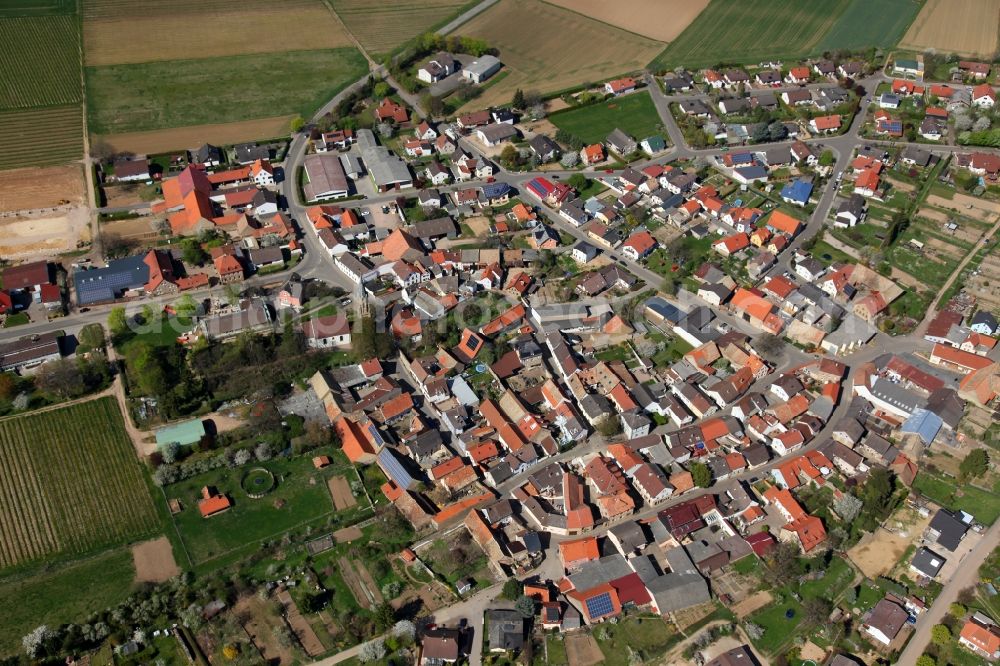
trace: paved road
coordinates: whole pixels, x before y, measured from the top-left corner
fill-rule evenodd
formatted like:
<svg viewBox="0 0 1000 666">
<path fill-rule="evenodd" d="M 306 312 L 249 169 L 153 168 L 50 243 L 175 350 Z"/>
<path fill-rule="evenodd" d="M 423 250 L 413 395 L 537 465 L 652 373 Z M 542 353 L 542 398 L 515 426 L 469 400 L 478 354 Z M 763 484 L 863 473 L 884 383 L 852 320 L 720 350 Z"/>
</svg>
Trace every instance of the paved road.
<svg viewBox="0 0 1000 666">
<path fill-rule="evenodd" d="M 956 571 L 952 578 L 944 587 L 932 606 L 918 618 L 915 632 L 908 642 L 897 663 L 902 664 L 914 664 L 928 644 L 932 627 L 939 623 L 947 613 L 951 604 L 955 602 L 962 590 L 977 583 L 979 568 L 992 551 L 1000 544 L 1000 521 L 996 521 L 986 533 L 978 545 L 966 555 L 962 562 L 962 566 Z"/>
<path fill-rule="evenodd" d="M 451 21 L 437 31 L 438 34 L 445 35 L 453 31 L 466 22 L 470 20 L 487 9 L 499 0 L 484 0 Z"/>
</svg>

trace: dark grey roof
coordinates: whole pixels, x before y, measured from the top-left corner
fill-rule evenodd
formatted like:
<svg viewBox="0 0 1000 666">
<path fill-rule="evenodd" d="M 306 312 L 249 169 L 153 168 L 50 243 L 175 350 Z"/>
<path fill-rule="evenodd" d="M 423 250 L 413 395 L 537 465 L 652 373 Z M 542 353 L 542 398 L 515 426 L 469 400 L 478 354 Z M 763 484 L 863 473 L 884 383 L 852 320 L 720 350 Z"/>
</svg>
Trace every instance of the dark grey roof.
<svg viewBox="0 0 1000 666">
<path fill-rule="evenodd" d="M 141 254 L 112 261 L 105 267 L 87 270 L 77 270 L 74 274 L 74 283 L 76 288 L 78 306 L 115 300 L 125 291 L 142 287 L 149 280 L 149 268 Z"/>
<path fill-rule="evenodd" d="M 609 533 L 614 535 L 626 553 L 643 548 L 649 543 L 648 537 L 640 524 L 635 521 L 628 521 L 610 528 Z"/>
<path fill-rule="evenodd" d="M 940 509 L 932 519 L 928 528 L 938 534 L 936 542 L 941 547 L 953 553 L 967 532 L 968 526 L 954 513 L 946 509 Z"/>
<path fill-rule="evenodd" d="M 855 217 L 859 218 L 863 215 L 865 207 L 865 198 L 858 194 L 853 194 L 849 197 L 841 202 L 837 209 L 837 214 L 846 213 L 852 213 Z"/>
<path fill-rule="evenodd" d="M 911 566 L 927 577 L 932 578 L 936 577 L 940 570 L 946 562 L 946 559 L 933 551 L 925 547 L 921 547 L 915 553 L 911 562 Z"/>
</svg>

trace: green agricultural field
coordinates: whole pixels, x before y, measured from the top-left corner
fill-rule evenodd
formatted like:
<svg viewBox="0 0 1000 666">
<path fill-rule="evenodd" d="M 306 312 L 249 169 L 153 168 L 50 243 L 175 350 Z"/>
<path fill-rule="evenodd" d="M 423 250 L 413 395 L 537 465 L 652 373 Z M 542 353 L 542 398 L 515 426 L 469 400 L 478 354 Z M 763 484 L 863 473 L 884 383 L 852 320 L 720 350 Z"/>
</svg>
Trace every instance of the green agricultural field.
<svg viewBox="0 0 1000 666">
<path fill-rule="evenodd" d="M 365 60 L 355 48 L 334 49 L 222 57 L 85 68 L 90 131 L 96 134 L 111 134 L 213 123 L 224 123 L 291 114 L 309 115 L 345 87 L 362 76 L 367 70 Z"/>
<path fill-rule="evenodd" d="M 315 470 L 308 455 L 288 460 L 278 459 L 257 465 L 252 463 L 243 468 L 232 469 L 222 468 L 164 487 L 166 498 L 180 500 L 183 510 L 172 518 L 194 566 L 224 556 L 245 553 L 254 548 L 259 541 L 277 537 L 291 529 L 318 523 L 335 513 L 326 481 L 329 477 L 350 472 L 349 468 Z M 248 471 L 258 466 L 267 469 L 277 481 L 275 487 L 259 499 L 251 499 L 241 485 Z M 233 504 L 229 510 L 206 519 L 200 515 L 197 504 L 204 486 L 210 486 L 227 495 Z M 337 515 L 346 523 L 365 512 L 360 505 Z"/>
<path fill-rule="evenodd" d="M 82 109 L 78 104 L 25 111 L 0 112 L 0 145 L 3 149 L 0 153 L 0 169 L 10 169 L 28 166 L 49 166 L 63 164 L 80 158 L 83 152 L 83 126 Z M 44 134 L 39 128 L 45 128 Z"/>
<path fill-rule="evenodd" d="M 85 554 L 152 534 L 160 525 L 143 473 L 125 429 L 119 407 L 114 398 L 106 397 L 51 411 L 7 419 L 0 423 L 0 569 L 53 557 Z"/>
<path fill-rule="evenodd" d="M 21 652 L 20 638 L 43 622 L 51 626 L 85 620 L 89 614 L 119 603 L 129 594 L 135 574 L 132 556 L 128 549 L 119 549 L 57 570 L 0 582 L 0 596 L 4 601 L 4 610 L 0 617 L 0 657 Z"/>
<path fill-rule="evenodd" d="M 795 2 L 784 2 L 780 0 L 711 0 L 709 6 L 650 64 L 653 69 L 664 69 L 682 66 L 692 69 L 714 66 L 719 63 L 755 63 L 772 58 L 793 60 L 822 50 L 819 46 L 820 40 L 835 24 L 853 0 L 799 0 Z"/>
<path fill-rule="evenodd" d="M 921 9 L 922 2 L 915 0 L 880 0 L 876 3 L 869 0 L 851 0 L 847 9 L 819 42 L 818 50 L 859 49 L 871 47 L 889 48 L 896 45 Z"/>
<path fill-rule="evenodd" d="M 12 110 L 80 102 L 82 96 L 80 76 L 79 24 L 76 17 L 63 15 L 7 18 L 0 19 L 0 86 L 0 110 Z"/>
<path fill-rule="evenodd" d="M 620 128 L 638 141 L 658 133 L 663 135 L 661 120 L 648 93 L 640 92 L 595 104 L 550 114 L 549 120 L 559 128 L 566 131 L 587 143 L 603 142 L 609 133 L 616 128 Z"/>
<path fill-rule="evenodd" d="M 76 9 L 76 4 L 74 0 L 0 0 L 0 18 L 28 16 L 46 16 L 60 14 L 74 14 Z"/>
</svg>

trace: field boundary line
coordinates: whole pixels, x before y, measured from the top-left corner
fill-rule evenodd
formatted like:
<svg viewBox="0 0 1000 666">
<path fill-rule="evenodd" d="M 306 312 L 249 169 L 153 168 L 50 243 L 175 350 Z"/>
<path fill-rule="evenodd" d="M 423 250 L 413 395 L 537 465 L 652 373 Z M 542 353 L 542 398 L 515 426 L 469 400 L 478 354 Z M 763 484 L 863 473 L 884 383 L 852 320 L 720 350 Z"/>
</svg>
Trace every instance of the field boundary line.
<svg viewBox="0 0 1000 666">
<path fill-rule="evenodd" d="M 31 416 L 92 401 L 98 400 L 105 397 L 110 397 L 114 387 L 110 386 L 97 393 L 71 400 L 44 406 L 27 412 L 21 412 L 0 417 L 0 423 L 13 420 L 27 416 Z"/>
</svg>

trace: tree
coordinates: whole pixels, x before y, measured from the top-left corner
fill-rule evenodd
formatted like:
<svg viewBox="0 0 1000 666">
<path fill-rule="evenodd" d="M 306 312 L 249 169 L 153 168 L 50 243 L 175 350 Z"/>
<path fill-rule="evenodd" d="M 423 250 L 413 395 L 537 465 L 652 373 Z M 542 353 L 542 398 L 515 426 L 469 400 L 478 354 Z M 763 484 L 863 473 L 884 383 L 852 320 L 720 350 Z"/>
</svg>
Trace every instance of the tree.
<svg viewBox="0 0 1000 666">
<path fill-rule="evenodd" d="M 777 336 L 770 333 L 762 333 L 753 343 L 753 345 L 759 353 L 769 360 L 774 360 L 780 357 L 784 351 L 784 342 Z"/>
<path fill-rule="evenodd" d="M 522 594 L 523 588 L 522 583 L 515 578 L 509 578 L 503 585 L 501 594 L 501 598 L 512 601 L 515 600 Z"/>
<path fill-rule="evenodd" d="M 305 119 L 300 115 L 298 115 L 290 120 L 290 129 L 292 133 L 297 133 L 301 131 L 305 125 Z"/>
<path fill-rule="evenodd" d="M 851 523 L 859 515 L 863 505 L 862 501 L 850 494 L 845 493 L 833 501 L 833 510 L 840 518 L 843 523 Z"/>
<path fill-rule="evenodd" d="M 519 597 L 515 603 L 515 608 L 523 617 L 528 618 L 533 617 L 535 613 L 535 603 L 533 599 L 525 595 Z"/>
<path fill-rule="evenodd" d="M 415 625 L 411 620 L 398 620 L 393 627 L 391 632 L 394 637 L 411 640 L 415 639 Z"/>
<path fill-rule="evenodd" d="M 257 460 L 261 462 L 264 462 L 270 459 L 273 455 L 271 445 L 265 441 L 260 443 L 255 447 L 254 454 Z"/>
<path fill-rule="evenodd" d="M 834 164 L 835 160 L 834 156 L 831 150 L 827 149 L 822 152 L 818 160 L 819 166 L 830 166 Z"/>
<path fill-rule="evenodd" d="M 520 159 L 520 154 L 516 147 L 511 144 L 507 144 L 503 149 L 499 157 L 500 161 L 504 166 L 506 168 L 512 168 L 517 166 Z"/>
<path fill-rule="evenodd" d="M 384 601 L 377 606 L 374 612 L 374 617 L 377 629 L 383 631 L 394 625 L 396 621 L 396 614 L 395 610 L 389 602 Z"/>
<path fill-rule="evenodd" d="M 54 633 L 48 626 L 43 624 L 30 632 L 22 638 L 22 645 L 28 657 L 33 659 L 42 655 L 45 650 L 45 644 L 54 637 Z"/>
<path fill-rule="evenodd" d="M 677 291 L 677 282 L 676 278 L 672 272 L 668 272 L 664 277 L 661 286 L 661 290 L 666 294 L 672 296 L 676 295 Z"/>
<path fill-rule="evenodd" d="M 108 327 L 113 339 L 122 337 L 128 333 L 129 329 L 124 306 L 115 306 L 110 312 L 108 318 Z"/>
<path fill-rule="evenodd" d="M 570 186 L 579 191 L 585 189 L 590 181 L 582 173 L 576 173 L 569 177 L 567 182 Z"/>
<path fill-rule="evenodd" d="M 159 450 L 164 463 L 171 464 L 177 461 L 180 450 L 180 445 L 176 442 L 168 442 L 161 446 Z"/>
<path fill-rule="evenodd" d="M 935 645 L 941 647 L 948 645 L 953 637 L 951 631 L 945 624 L 938 624 L 931 628 L 931 642 Z"/>
<path fill-rule="evenodd" d="M 828 620 L 833 608 L 831 602 L 826 599 L 820 598 L 810 598 L 805 601 L 803 605 L 805 622 L 810 626 L 817 627 L 825 624 Z"/>
<path fill-rule="evenodd" d="M 579 160 L 579 154 L 576 152 L 571 150 L 564 153 L 563 154 L 560 160 L 561 165 L 566 168 L 570 168 L 574 167 L 578 164 Z"/>
<path fill-rule="evenodd" d="M 182 318 L 189 319 L 197 314 L 198 304 L 190 294 L 185 294 L 176 302 L 172 305 L 177 316 Z"/>
<path fill-rule="evenodd" d="M 712 475 L 710 469 L 703 463 L 695 462 L 690 465 L 689 471 L 692 475 L 692 479 L 695 485 L 702 488 L 707 488 L 711 486 L 712 482 Z"/>
<path fill-rule="evenodd" d="M 356 360 L 361 361 L 371 358 L 375 355 L 375 343 L 376 329 L 374 319 L 370 316 L 365 316 L 358 319 L 355 325 L 352 334 L 352 350 Z"/>
<path fill-rule="evenodd" d="M 923 654 L 916 659 L 915 666 L 937 666 L 936 660 L 931 656 L 927 654 Z"/>
<path fill-rule="evenodd" d="M 18 381 L 17 376 L 10 372 L 0 373 L 0 400 L 8 401 L 13 399 L 17 392 Z"/>
<path fill-rule="evenodd" d="M 182 258 L 185 263 L 195 265 L 201 266 L 209 259 L 209 255 L 202 247 L 198 240 L 193 238 L 189 238 L 184 240 L 182 244 Z"/>
<path fill-rule="evenodd" d="M 512 103 L 512 107 L 520 110 L 525 108 L 525 96 L 523 91 L 519 87 L 515 92 L 513 96 Z"/>
<path fill-rule="evenodd" d="M 322 610 L 327 604 L 327 595 L 324 593 L 308 593 L 303 596 L 301 605 L 303 610 L 307 613 L 316 613 Z"/>
<path fill-rule="evenodd" d="M 799 559 L 799 549 L 795 544 L 788 542 L 781 542 L 776 547 L 772 548 L 766 560 L 766 567 L 762 575 L 765 582 L 769 585 L 776 588 L 784 587 L 794 581 L 798 576 L 801 570 L 801 563 Z"/>
<path fill-rule="evenodd" d="M 76 363 L 70 359 L 59 359 L 57 360 L 49 361 L 40 366 L 36 372 L 34 378 L 36 386 L 42 391 L 56 395 L 64 399 L 81 395 L 85 392 L 86 388 L 83 377 Z"/>
<path fill-rule="evenodd" d="M 372 96 L 376 99 L 382 99 L 388 96 L 392 90 L 391 86 L 386 81 L 380 81 L 373 86 Z"/>
<path fill-rule="evenodd" d="M 866 482 L 862 487 L 860 499 L 864 502 L 862 529 L 872 530 L 886 518 L 893 508 L 892 498 L 893 494 L 893 476 L 887 469 L 875 466 L 871 471 Z"/>
<path fill-rule="evenodd" d="M 989 464 L 989 455 L 985 449 L 978 448 L 971 451 L 961 462 L 959 467 L 960 473 L 959 481 L 965 482 L 979 477 L 987 472 Z"/>
<path fill-rule="evenodd" d="M 964 617 L 968 611 L 967 607 L 959 603 L 952 603 L 949 607 L 949 614 L 958 619 L 960 619 Z"/>
<path fill-rule="evenodd" d="M 77 335 L 79 345 L 77 351 L 81 351 L 100 350 L 104 349 L 105 341 L 104 329 L 99 322 L 85 325 Z"/>
<path fill-rule="evenodd" d="M 361 645 L 358 655 L 358 660 L 364 663 L 368 663 L 382 659 L 386 653 L 386 648 L 384 643 L 380 638 Z"/>
<path fill-rule="evenodd" d="M 616 436 L 622 432 L 622 428 L 620 418 L 614 414 L 608 414 L 601 420 L 597 426 L 597 430 L 604 438 L 611 438 Z"/>
</svg>

